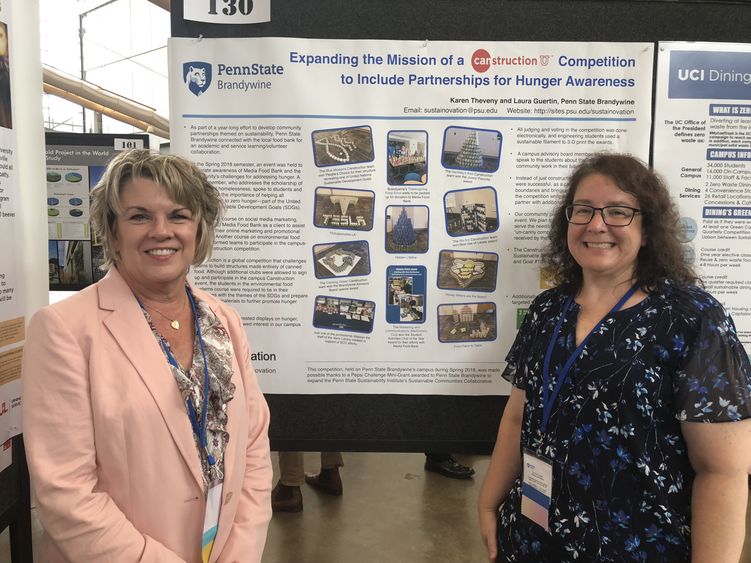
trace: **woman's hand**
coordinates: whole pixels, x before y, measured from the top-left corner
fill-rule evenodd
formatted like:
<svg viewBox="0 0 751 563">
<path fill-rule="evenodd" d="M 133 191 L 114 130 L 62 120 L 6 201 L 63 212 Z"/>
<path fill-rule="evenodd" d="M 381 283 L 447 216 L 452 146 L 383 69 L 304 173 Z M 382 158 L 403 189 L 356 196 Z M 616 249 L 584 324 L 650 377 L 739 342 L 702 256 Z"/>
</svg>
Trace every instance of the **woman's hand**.
<svg viewBox="0 0 751 563">
<path fill-rule="evenodd" d="M 479 513 L 480 527 L 480 531 L 484 546 L 488 555 L 488 559 L 490 563 L 496 563 L 498 553 L 497 540 L 497 515 L 495 511 L 480 509 Z"/>
</svg>

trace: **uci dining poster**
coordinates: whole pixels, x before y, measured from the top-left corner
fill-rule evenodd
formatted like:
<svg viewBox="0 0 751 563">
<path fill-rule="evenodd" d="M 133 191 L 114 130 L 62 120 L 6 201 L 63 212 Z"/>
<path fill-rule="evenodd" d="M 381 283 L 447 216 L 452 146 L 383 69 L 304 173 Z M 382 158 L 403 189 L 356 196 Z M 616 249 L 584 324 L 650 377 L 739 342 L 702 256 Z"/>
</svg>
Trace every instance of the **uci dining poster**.
<svg viewBox="0 0 751 563">
<path fill-rule="evenodd" d="M 747 351 L 751 351 L 751 281 L 748 275 L 748 265 L 751 261 L 751 92 L 751 45 L 736 44 L 666 42 L 659 44 L 654 143 L 654 166 L 664 176 L 680 209 L 684 250 L 696 267 L 706 287 L 732 315 L 740 339 Z"/>
<path fill-rule="evenodd" d="M 252 359 L 264 393 L 505 394 L 510 389 L 501 376 L 504 359 L 531 300 L 548 285 L 538 263 L 554 207 L 575 164 L 594 151 L 624 151 L 648 160 L 654 45 L 647 43 L 575 43 L 370 41 L 279 38 L 170 39 L 171 150 L 197 162 L 222 192 L 227 208 L 209 263 L 192 271 L 192 280 L 240 310 L 253 351 Z"/>
</svg>

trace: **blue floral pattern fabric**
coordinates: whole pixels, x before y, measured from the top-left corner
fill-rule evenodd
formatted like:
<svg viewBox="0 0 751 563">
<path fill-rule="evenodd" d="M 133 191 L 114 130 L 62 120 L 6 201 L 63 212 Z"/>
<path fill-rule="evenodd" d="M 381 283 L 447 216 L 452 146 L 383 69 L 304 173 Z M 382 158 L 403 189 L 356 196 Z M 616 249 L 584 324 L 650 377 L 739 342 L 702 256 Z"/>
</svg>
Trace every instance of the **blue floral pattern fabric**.
<svg viewBox="0 0 751 563">
<path fill-rule="evenodd" d="M 694 475 L 680 427 L 681 421 L 698 422 L 735 421 L 751 417 L 751 366 L 728 313 L 711 295 L 696 286 L 680 286 L 665 280 L 639 304 L 608 315 L 591 338 L 570 371 L 552 410 L 547 433 L 540 432 L 543 408 L 543 362 L 550 339 L 568 296 L 557 289 L 549 290 L 536 297 L 508 355 L 505 376 L 527 393 L 520 446 L 538 452 L 553 461 L 553 484 L 548 533 L 520 514 L 520 480 L 516 481 L 498 514 L 499 561 L 529 562 L 614 561 L 682 562 L 690 560 L 691 489 Z M 575 328 L 579 307 L 575 302 L 568 312 L 552 355 L 550 390 L 561 367 L 575 349 Z"/>
</svg>

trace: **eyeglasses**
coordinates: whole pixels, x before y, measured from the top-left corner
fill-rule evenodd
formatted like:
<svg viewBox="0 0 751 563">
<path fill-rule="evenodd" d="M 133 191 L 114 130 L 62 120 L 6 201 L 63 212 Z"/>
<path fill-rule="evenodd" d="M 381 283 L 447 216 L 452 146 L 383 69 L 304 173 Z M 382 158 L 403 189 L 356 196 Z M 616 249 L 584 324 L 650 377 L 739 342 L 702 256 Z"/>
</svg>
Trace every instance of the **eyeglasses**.
<svg viewBox="0 0 751 563">
<path fill-rule="evenodd" d="M 566 207 L 565 212 L 567 221 L 572 224 L 581 225 L 589 224 L 593 218 L 596 211 L 600 212 L 604 223 L 609 226 L 627 226 L 631 224 L 635 215 L 642 212 L 638 209 L 626 206 L 615 206 L 595 207 L 584 204 L 574 204 Z"/>
</svg>

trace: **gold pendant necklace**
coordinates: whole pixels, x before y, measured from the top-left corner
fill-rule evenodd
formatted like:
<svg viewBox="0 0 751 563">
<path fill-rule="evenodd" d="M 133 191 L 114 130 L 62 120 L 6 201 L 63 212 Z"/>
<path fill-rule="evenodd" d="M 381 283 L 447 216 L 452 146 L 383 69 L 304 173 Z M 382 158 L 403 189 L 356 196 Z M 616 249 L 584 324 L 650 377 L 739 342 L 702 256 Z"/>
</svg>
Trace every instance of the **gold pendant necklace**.
<svg viewBox="0 0 751 563">
<path fill-rule="evenodd" d="M 169 321 L 170 321 L 170 326 L 175 330 L 180 330 L 180 324 L 178 319 L 172 319 L 163 313 L 159 310 L 152 306 L 144 303 L 146 307 L 156 312 L 163 317 Z M 183 306 L 178 313 L 178 317 L 181 313 L 185 306 L 185 302 L 183 302 Z"/>
</svg>

